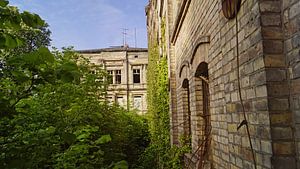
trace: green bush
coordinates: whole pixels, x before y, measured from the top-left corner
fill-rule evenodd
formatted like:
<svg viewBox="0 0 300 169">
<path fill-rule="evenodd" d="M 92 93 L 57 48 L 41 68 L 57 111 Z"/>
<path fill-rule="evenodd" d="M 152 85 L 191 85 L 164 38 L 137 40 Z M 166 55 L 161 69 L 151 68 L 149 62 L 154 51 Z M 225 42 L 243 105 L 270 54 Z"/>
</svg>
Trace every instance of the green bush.
<svg viewBox="0 0 300 169">
<path fill-rule="evenodd" d="M 95 67 L 91 68 L 97 73 L 90 73 L 91 69 L 88 62 L 79 59 L 77 55 L 71 51 L 64 51 L 64 53 L 58 52 L 54 55 L 55 61 L 51 64 L 52 68 L 46 71 L 52 72 L 43 78 L 50 76 L 51 82 L 49 84 L 44 78 L 42 83 L 36 83 L 34 87 L 26 97 L 20 99 L 14 106 L 13 112 L 1 113 L 5 114 L 1 119 L 1 135 L 0 139 L 1 143 L 1 168 L 108 168 L 112 167 L 116 164 L 124 164 L 119 161 L 126 160 L 129 166 L 134 165 L 137 158 L 147 145 L 148 141 L 148 137 L 147 126 L 143 117 L 137 115 L 129 112 L 115 105 L 110 107 L 104 100 L 106 86 L 104 78 L 106 71 Z M 0 82 L 2 91 L 7 90 L 6 84 L 12 84 L 14 83 L 7 79 Z M 18 88 L 18 83 L 13 85 Z"/>
</svg>

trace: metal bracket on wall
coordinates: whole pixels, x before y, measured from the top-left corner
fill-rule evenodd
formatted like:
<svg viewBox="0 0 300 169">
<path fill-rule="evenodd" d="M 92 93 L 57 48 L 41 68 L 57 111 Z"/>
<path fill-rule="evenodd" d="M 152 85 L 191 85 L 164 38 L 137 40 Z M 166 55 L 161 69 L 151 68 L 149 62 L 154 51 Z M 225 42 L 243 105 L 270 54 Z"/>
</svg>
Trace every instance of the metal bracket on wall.
<svg viewBox="0 0 300 169">
<path fill-rule="evenodd" d="M 247 127 L 248 123 L 247 120 L 243 120 L 239 125 L 237 128 L 238 131 L 242 126 L 246 125 Z"/>
</svg>

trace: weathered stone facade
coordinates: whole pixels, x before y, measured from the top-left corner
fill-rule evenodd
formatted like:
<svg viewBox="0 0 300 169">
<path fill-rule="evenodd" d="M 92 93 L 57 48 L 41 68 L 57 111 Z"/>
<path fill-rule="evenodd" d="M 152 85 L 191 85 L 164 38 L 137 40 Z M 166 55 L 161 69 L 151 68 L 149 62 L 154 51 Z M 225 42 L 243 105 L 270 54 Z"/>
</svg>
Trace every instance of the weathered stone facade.
<svg viewBox="0 0 300 169">
<path fill-rule="evenodd" d="M 165 36 L 169 63 L 170 99 L 170 116 L 172 144 L 180 146 L 180 136 L 191 136 L 192 153 L 184 155 L 186 168 L 237 168 L 254 168 L 254 162 L 245 124 L 237 131 L 237 127 L 244 119 L 244 112 L 247 120 L 257 168 L 270 169 L 291 169 L 300 168 L 300 0 L 242 0 L 240 9 L 237 16 L 237 20 L 225 18 L 222 9 L 222 0 L 150 0 L 149 4 L 146 9 L 147 17 L 148 35 L 150 40 L 155 40 L 162 44 L 161 36 Z M 162 24 L 166 24 L 166 30 L 161 30 Z"/>
<path fill-rule="evenodd" d="M 147 49 L 143 48 L 116 47 L 115 47 L 113 48 L 98 49 L 86 50 L 77 51 L 85 57 L 89 59 L 91 63 L 98 65 L 103 65 L 107 71 L 111 74 L 111 83 L 108 87 L 107 99 L 111 102 L 119 104 L 125 108 L 130 110 L 137 109 L 140 114 L 145 114 L 147 111 L 147 106 L 146 102 L 147 92 L 146 90 L 147 86 L 147 82 L 146 77 L 148 61 L 148 54 Z"/>
</svg>

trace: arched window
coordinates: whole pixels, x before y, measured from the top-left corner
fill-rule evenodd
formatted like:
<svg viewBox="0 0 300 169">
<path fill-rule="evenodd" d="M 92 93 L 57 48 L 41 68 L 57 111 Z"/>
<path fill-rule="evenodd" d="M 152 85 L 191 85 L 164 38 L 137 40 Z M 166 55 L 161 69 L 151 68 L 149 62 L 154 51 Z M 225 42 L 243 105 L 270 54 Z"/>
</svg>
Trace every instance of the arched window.
<svg viewBox="0 0 300 169">
<path fill-rule="evenodd" d="M 197 139 L 199 150 L 198 154 L 199 158 L 199 164 L 197 165 L 204 166 L 207 160 L 208 162 L 210 157 L 209 157 L 211 134 L 211 122 L 209 102 L 210 99 L 209 88 L 208 64 L 205 62 L 201 62 L 198 66 L 195 73 L 195 83 L 196 105 L 196 114 L 200 117 L 197 122 L 199 127 L 197 135 Z"/>
<path fill-rule="evenodd" d="M 189 81 L 188 79 L 184 79 L 182 85 L 182 92 L 181 97 L 182 95 L 182 100 L 183 108 L 182 106 L 183 112 L 183 125 L 184 135 L 186 139 L 185 141 L 187 141 L 184 143 L 191 145 L 191 138 L 192 134 L 191 123 L 191 119 L 190 102 L 190 98 L 189 85 Z"/>
</svg>

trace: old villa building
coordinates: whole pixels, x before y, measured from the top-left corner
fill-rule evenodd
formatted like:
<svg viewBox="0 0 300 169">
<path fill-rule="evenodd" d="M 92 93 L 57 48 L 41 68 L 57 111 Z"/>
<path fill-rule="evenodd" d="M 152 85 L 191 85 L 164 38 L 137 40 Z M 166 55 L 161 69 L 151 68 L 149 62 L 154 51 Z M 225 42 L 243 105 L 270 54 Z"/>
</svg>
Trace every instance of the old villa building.
<svg viewBox="0 0 300 169">
<path fill-rule="evenodd" d="M 126 47 L 120 46 L 122 47 L 116 47 L 100 49 L 85 50 L 77 51 L 85 57 L 89 59 L 93 64 L 103 65 L 110 75 L 111 75 L 109 79 L 110 83 L 108 90 L 107 98 L 110 102 L 118 104 L 129 110 L 137 109 L 140 114 L 144 114 L 147 110 L 146 99 L 146 81 L 146 73 L 148 62 L 148 56 L 147 49 L 143 48 L 134 48 Z"/>
<path fill-rule="evenodd" d="M 169 60 L 170 104 L 171 139 L 172 145 L 191 144 L 192 151 L 184 156 L 185 168 L 250 169 L 293 169 L 300 168 L 300 28 L 300 0 L 150 0 L 146 9 L 149 43 L 157 42 Z M 182 136 L 192 139 L 189 143 L 179 142 Z"/>
</svg>

